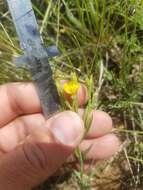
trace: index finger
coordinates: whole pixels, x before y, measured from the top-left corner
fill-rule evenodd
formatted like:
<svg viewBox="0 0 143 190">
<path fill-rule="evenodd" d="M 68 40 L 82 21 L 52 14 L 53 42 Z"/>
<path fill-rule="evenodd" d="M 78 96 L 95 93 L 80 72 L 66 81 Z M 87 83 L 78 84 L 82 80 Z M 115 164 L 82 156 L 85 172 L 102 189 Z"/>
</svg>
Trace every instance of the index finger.
<svg viewBox="0 0 143 190">
<path fill-rule="evenodd" d="M 0 111 L 0 127 L 7 124 L 8 123 L 16 118 L 17 116 L 25 114 L 36 113 L 41 112 L 40 100 L 39 99 L 34 86 L 32 83 L 9 83 L 11 84 L 2 85 L 0 88 Z"/>
<path fill-rule="evenodd" d="M 37 113 L 41 113 L 42 111 L 39 98 L 34 85 L 33 83 L 12 83 L 8 84 L 0 86 L 0 127 L 2 127 L 7 124 L 13 120 L 17 117 L 21 115 L 32 114 Z M 82 104 L 87 100 L 85 100 L 83 98 L 84 94 L 85 93 L 82 88 L 80 88 L 78 93 L 77 94 L 79 100 L 83 99 L 82 100 L 83 101 L 79 103 Z"/>
</svg>

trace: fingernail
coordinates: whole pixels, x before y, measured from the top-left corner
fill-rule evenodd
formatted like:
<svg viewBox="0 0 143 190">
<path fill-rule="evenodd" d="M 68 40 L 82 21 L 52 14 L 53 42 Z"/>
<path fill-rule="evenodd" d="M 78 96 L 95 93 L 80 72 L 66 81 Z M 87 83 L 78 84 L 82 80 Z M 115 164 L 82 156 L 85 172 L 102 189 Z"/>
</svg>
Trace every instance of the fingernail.
<svg viewBox="0 0 143 190">
<path fill-rule="evenodd" d="M 51 125 L 50 130 L 55 138 L 63 144 L 68 145 L 70 145 L 77 146 L 81 139 L 82 139 L 84 131 L 83 121 L 80 118 L 76 113 L 70 111 L 66 111 L 59 114 L 55 118 L 55 119 L 53 118 L 50 127 Z"/>
</svg>

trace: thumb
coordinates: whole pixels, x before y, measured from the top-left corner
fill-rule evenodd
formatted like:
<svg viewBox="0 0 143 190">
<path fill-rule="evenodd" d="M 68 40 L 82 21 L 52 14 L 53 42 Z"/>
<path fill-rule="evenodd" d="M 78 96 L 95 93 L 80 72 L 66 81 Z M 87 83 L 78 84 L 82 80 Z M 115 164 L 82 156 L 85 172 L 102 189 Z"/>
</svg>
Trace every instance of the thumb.
<svg viewBox="0 0 143 190">
<path fill-rule="evenodd" d="M 73 152 L 75 148 L 80 142 L 84 132 L 83 123 L 77 114 L 73 112 L 67 111 L 58 114 L 49 120 L 47 129 L 46 126 L 42 129 L 34 131 L 26 140 L 25 142 L 18 147 L 13 151 L 9 153 L 4 155 L 0 160 L 0 189 L 9 190 L 16 190 L 14 189 L 23 190 L 29 190 L 37 185 L 53 174 L 58 168 L 62 166 L 62 165 Z"/>
</svg>

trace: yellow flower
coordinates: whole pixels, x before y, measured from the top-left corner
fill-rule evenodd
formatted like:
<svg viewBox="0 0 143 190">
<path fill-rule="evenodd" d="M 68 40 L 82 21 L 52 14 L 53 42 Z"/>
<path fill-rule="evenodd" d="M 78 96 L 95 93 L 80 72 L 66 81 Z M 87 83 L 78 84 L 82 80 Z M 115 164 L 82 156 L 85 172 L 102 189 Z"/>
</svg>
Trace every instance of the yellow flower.
<svg viewBox="0 0 143 190">
<path fill-rule="evenodd" d="M 77 78 L 75 74 L 75 73 L 70 74 L 73 75 L 71 77 L 72 79 L 64 84 L 63 89 L 63 91 L 71 96 L 72 96 L 76 95 L 78 90 L 80 86 L 80 85 L 77 80 Z"/>
</svg>

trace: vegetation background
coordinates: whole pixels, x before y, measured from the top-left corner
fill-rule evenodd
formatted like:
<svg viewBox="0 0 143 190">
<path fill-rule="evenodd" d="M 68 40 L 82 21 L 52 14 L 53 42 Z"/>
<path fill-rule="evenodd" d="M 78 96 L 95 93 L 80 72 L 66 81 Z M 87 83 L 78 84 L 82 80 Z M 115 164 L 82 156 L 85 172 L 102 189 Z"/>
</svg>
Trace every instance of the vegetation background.
<svg viewBox="0 0 143 190">
<path fill-rule="evenodd" d="M 139 190 L 143 189 L 143 0 L 50 0 L 33 0 L 33 5 L 44 40 L 46 45 L 55 44 L 59 47 L 62 55 L 50 61 L 52 67 L 56 76 L 63 76 L 68 77 L 71 72 L 76 72 L 79 79 L 83 82 L 92 75 L 94 80 L 94 89 L 96 93 L 96 98 L 94 104 L 96 108 L 106 111 L 113 117 L 116 132 L 122 140 L 122 145 L 119 153 L 109 161 L 103 161 L 101 165 L 99 162 L 90 177 L 85 175 L 81 177 L 78 171 L 65 172 L 64 175 L 52 178 L 52 179 L 39 187 L 38 190 L 55 189 L 53 190 L 68 189 L 95 189 L 104 190 L 108 189 L 113 190 Z M 18 44 L 18 40 L 13 23 L 7 8 L 6 1 L 0 0 L 0 84 L 13 81 L 24 81 L 30 80 L 30 76 L 27 70 L 23 68 L 17 69 L 12 63 L 12 59 L 22 53 Z"/>
</svg>

